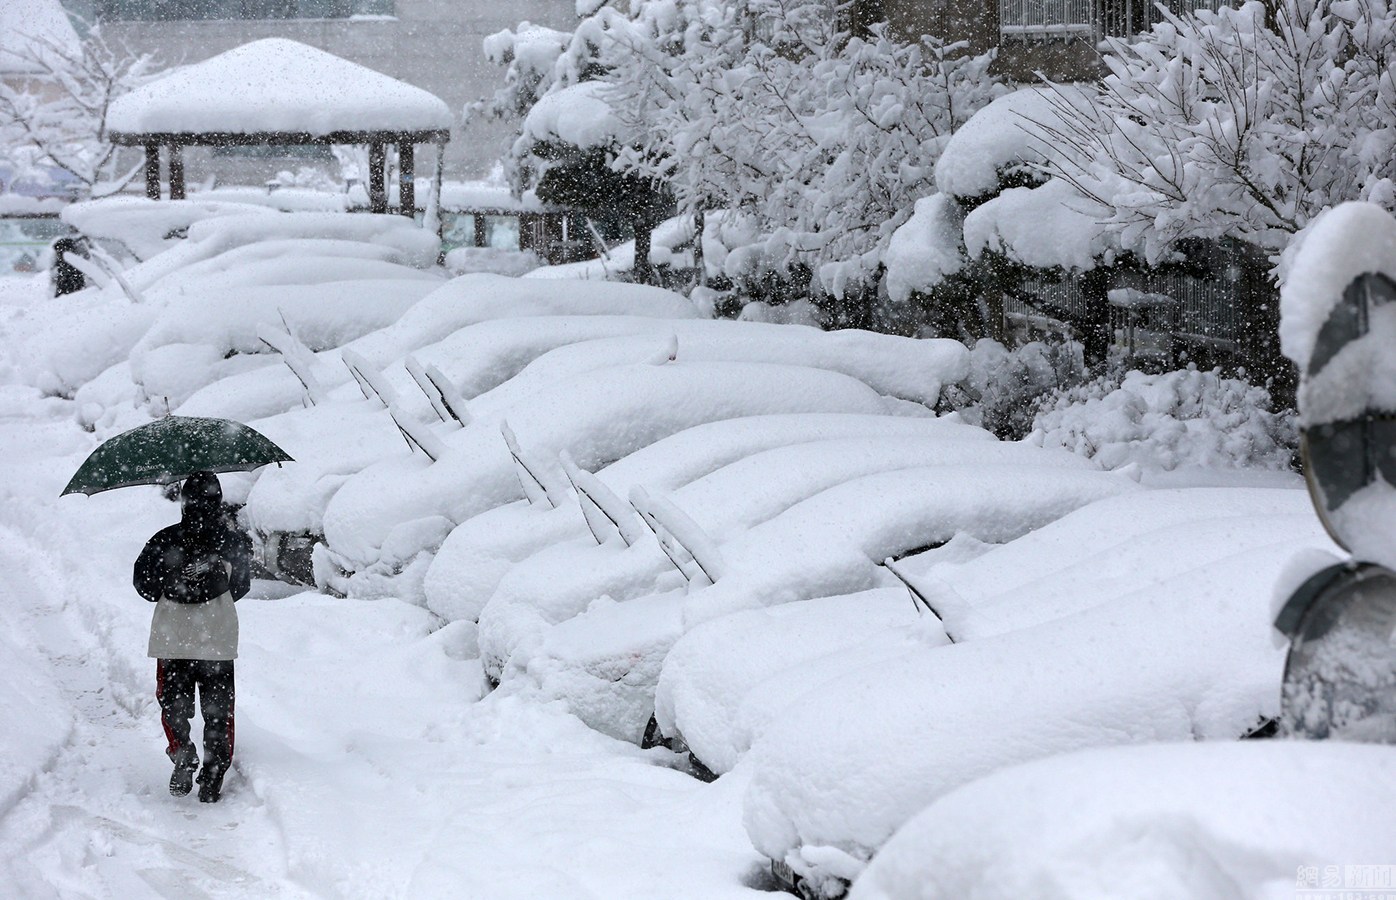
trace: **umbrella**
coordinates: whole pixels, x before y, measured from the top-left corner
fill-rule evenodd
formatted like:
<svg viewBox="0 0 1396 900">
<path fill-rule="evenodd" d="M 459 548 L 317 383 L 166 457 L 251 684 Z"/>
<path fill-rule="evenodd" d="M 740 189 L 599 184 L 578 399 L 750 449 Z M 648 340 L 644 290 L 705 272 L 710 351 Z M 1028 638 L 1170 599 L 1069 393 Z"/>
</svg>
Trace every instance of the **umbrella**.
<svg viewBox="0 0 1396 900">
<path fill-rule="evenodd" d="M 178 482 L 198 471 L 226 472 L 247 471 L 272 463 L 292 461 L 292 457 L 256 430 L 237 422 L 214 418 L 168 416 L 118 435 L 104 442 L 85 460 L 62 493 L 90 494 L 126 486 Z"/>
</svg>

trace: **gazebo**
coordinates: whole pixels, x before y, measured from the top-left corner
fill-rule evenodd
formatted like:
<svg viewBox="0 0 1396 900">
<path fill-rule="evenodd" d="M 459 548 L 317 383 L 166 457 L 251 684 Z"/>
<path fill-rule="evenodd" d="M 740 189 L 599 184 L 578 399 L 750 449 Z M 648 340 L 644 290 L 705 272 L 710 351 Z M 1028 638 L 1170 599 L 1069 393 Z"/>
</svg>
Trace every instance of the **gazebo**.
<svg viewBox="0 0 1396 900">
<path fill-rule="evenodd" d="M 389 212 L 386 167 L 388 145 L 397 145 L 399 162 L 399 207 L 409 217 L 415 212 L 415 146 L 429 143 L 437 146 L 437 186 L 441 184 L 441 161 L 453 118 L 446 103 L 433 94 L 308 45 L 279 37 L 247 43 L 204 61 L 178 69 L 117 99 L 108 112 L 109 137 L 117 145 L 144 148 L 147 197 L 161 199 L 161 148 L 167 148 L 170 199 L 185 198 L 183 147 L 194 146 L 304 145 L 367 145 L 369 149 L 368 187 L 371 212 Z"/>
</svg>

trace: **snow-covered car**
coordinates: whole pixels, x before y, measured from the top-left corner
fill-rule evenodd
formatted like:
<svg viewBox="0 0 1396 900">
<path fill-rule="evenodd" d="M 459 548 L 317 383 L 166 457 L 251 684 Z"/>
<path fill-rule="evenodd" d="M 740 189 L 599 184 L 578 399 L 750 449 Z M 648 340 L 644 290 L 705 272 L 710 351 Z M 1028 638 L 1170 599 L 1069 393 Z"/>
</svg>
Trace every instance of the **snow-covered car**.
<svg viewBox="0 0 1396 900">
<path fill-rule="evenodd" d="M 558 459 L 566 449 L 583 469 L 597 469 L 671 434 L 709 421 L 761 414 L 818 412 L 885 413 L 891 403 L 861 382 L 846 375 L 802 367 L 747 363 L 679 363 L 628 365 L 595 370 L 521 398 L 506 409 L 495 410 L 445 438 L 436 459 L 422 453 L 385 458 L 350 477 L 329 502 L 324 514 L 325 548 L 321 556 L 347 580 L 350 574 L 385 575 L 435 546 L 415 544 L 410 536 L 430 521 L 457 523 L 486 510 L 524 497 L 512 449 L 500 435 L 506 423 L 524 452 L 542 462 L 536 471 L 542 488 L 565 494 L 567 481 Z"/>
<path fill-rule="evenodd" d="M 194 222 L 185 241 L 129 269 L 113 268 L 106 284 L 54 299 L 47 318 L 26 337 L 23 364 L 40 373 L 53 390 L 76 393 L 81 404 L 154 401 L 160 412 L 171 410 L 205 385 L 253 368 L 270 367 L 277 361 L 257 336 L 259 323 L 280 323 L 313 349 L 337 346 L 394 322 L 404 311 L 442 284 L 445 275 L 435 267 L 436 238 L 401 217 L 324 214 L 256 214 L 219 217 Z"/>
<path fill-rule="evenodd" d="M 566 402 L 553 401 L 557 415 L 580 421 L 606 416 L 610 439 L 622 437 L 621 444 L 593 459 L 582 449 L 571 448 L 579 464 L 587 468 L 607 463 L 683 427 L 725 417 L 784 412 L 900 412 L 926 416 L 945 383 L 963 377 L 967 359 L 963 347 L 950 341 L 919 341 L 860 332 L 830 333 L 752 323 L 672 321 L 667 334 L 616 337 L 565 344 L 544 353 L 507 380 L 469 400 L 470 414 L 479 422 L 510 423 L 526 450 L 542 457 L 556 484 L 562 486 L 561 471 L 552 460 L 559 449 L 560 432 L 544 440 L 541 446 L 514 421 L 543 398 L 571 394 Z M 836 372 L 867 386 L 883 396 L 879 408 L 842 406 L 836 391 L 826 398 L 774 382 L 760 390 L 761 378 L 749 385 L 708 383 L 688 367 L 706 365 L 730 377 L 744 366 L 757 366 L 769 374 L 781 367 L 789 376 L 800 370 L 825 381 Z M 353 570 L 378 564 L 373 536 L 353 547 L 334 537 L 334 511 L 327 511 L 327 540 Z M 460 489 L 416 482 L 395 490 L 392 503 L 438 502 Z M 632 366 L 643 360 L 667 366 L 667 371 Z M 588 385 L 608 383 L 606 392 L 588 396 Z M 480 510 L 476 508 L 441 513 L 451 519 Z M 577 439 L 581 448 L 594 437 L 584 428 Z M 646 431 L 644 439 L 622 438 L 626 431 Z M 678 392 L 665 398 L 665 383 L 672 381 Z M 389 517 L 381 520 L 389 528 L 397 524 Z M 372 503 L 380 506 L 385 500 L 375 495 Z M 362 519 L 362 508 L 348 514 Z M 619 375 L 631 363 L 630 376 Z M 351 478 L 349 498 L 357 485 Z"/>
<path fill-rule="evenodd" d="M 715 421 L 680 431 L 635 452 L 596 472 L 595 477 L 617 497 L 626 498 L 636 485 L 663 492 L 673 492 L 740 459 L 779 447 L 834 439 L 933 435 L 956 440 L 993 440 L 987 431 L 947 419 L 861 414 L 813 413 L 748 416 Z M 508 570 L 549 545 L 593 537 L 578 502 L 565 502 L 556 507 L 522 500 L 488 510 L 459 524 L 445 540 L 427 572 L 424 587 L 428 607 L 451 622 L 463 618 L 474 622 Z M 669 564 L 656 555 L 657 570 L 667 571 Z"/>
<path fill-rule="evenodd" d="M 941 548 L 900 562 L 898 568 L 916 590 L 914 598 L 903 588 L 882 589 L 805 604 L 748 611 L 703 624 L 682 637 L 663 662 L 656 695 L 656 723 L 661 733 L 691 753 L 698 769 L 720 774 L 730 771 L 769 724 L 794 702 L 805 700 L 811 684 L 832 683 L 871 664 L 914 650 L 913 642 L 936 642 L 938 628 L 957 641 L 970 641 L 1027 628 L 1112 602 L 1136 588 L 1141 571 L 1153 579 L 1167 578 L 1247 550 L 1316 536 L 1303 492 L 1295 490 L 1203 488 L 1136 491 L 1088 505 L 1007 545 L 991 547 L 961 538 Z"/>
<path fill-rule="evenodd" d="M 902 826 L 854 883 L 848 900 L 955 900 L 977 898 L 1145 896 L 1162 900 L 1231 900 L 1236 897 L 1359 896 L 1389 894 L 1392 873 L 1385 861 L 1396 844 L 1396 755 L 1390 748 L 1338 742 L 1251 741 L 1234 743 L 1176 743 L 1086 750 L 1009 767 L 947 793 Z"/>
<path fill-rule="evenodd" d="M 1196 560 L 1145 534 L 1138 538 L 1164 565 L 1150 566 L 1147 553 L 1121 554 L 1126 568 L 1112 571 L 1109 554 L 1084 566 L 1071 559 L 1055 573 L 1050 559 L 1034 553 L 1037 580 L 1020 585 L 1012 602 L 1031 613 L 1034 593 L 1041 592 L 1044 622 L 942 646 L 939 641 L 852 673 L 836 668 L 833 680 L 814 679 L 804 696 L 788 704 L 755 738 L 745 760 L 751 774 L 744 805 L 744 822 L 756 848 L 773 861 L 773 868 L 814 896 L 837 896 L 898 827 L 945 792 L 1005 766 L 1076 749 L 1151 741 L 1236 739 L 1277 715 L 1283 657 L 1269 624 L 1273 586 L 1295 554 L 1328 543 L 1311 519 L 1291 522 L 1287 535 Z M 964 565 L 986 572 L 1015 560 L 1011 543 Z M 1093 567 L 1102 567 L 1103 599 L 1080 581 Z M 946 615 L 951 635 L 966 623 Z M 1226 550 L 1224 527 L 1212 536 Z"/>
<path fill-rule="evenodd" d="M 661 513 L 660 524 L 687 544 L 706 572 L 716 569 L 715 583 L 657 591 L 624 603 L 600 602 L 546 630 L 534 646 L 517 646 L 508 664 L 547 697 L 561 698 L 593 728 L 638 741 L 653 711 L 655 685 L 665 654 L 689 627 L 733 612 L 870 589 L 891 579 L 877 564 L 883 559 L 946 543 L 962 533 L 992 544 L 1011 540 L 1086 504 L 1137 487 L 1128 478 L 1086 467 L 1079 458 L 1021 445 L 990 443 L 955 446 L 948 442 L 941 449 L 924 451 L 917 465 L 848 478 L 755 525 L 725 546 L 695 547 L 689 526 L 664 526 L 673 519 Z M 481 615 L 481 658 L 490 658 L 492 638 Z"/>
<path fill-rule="evenodd" d="M 882 418 L 887 420 L 860 437 L 840 437 L 779 445 L 742 457 L 680 487 L 673 496 L 703 533 L 719 544 L 729 544 L 754 527 L 819 492 L 860 475 L 911 467 L 936 459 L 951 461 L 1013 455 L 983 430 L 943 420 Z M 498 680 L 521 646 L 536 642 L 548 628 L 585 612 L 599 596 L 614 602 L 627 601 L 685 583 L 669 557 L 654 539 L 597 542 L 581 537 L 543 548 L 506 573 L 480 614 L 482 658 L 487 676 Z M 640 517 L 628 506 L 620 514 L 640 526 Z M 1080 460 L 1056 453 L 1063 465 L 1085 465 Z M 632 483 L 628 496 L 641 484 Z"/>
</svg>

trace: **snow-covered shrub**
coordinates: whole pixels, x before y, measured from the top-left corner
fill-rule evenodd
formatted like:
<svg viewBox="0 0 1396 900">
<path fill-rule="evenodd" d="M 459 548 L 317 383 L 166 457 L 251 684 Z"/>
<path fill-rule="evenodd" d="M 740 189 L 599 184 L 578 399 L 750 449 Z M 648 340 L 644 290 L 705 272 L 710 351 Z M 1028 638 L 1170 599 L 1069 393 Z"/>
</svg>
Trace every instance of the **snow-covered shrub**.
<svg viewBox="0 0 1396 900">
<path fill-rule="evenodd" d="M 1034 417 L 1044 401 L 1066 387 L 1080 383 L 1086 376 L 1081 347 L 1076 342 L 1055 341 L 1034 341 L 1012 350 L 997 341 L 985 338 L 976 341 L 971 350 L 969 373 L 963 382 L 946 389 L 945 407 L 957 410 L 965 420 L 988 429 L 1004 440 L 1020 440 L 1032 430 Z"/>
<path fill-rule="evenodd" d="M 1297 441 L 1297 424 L 1292 411 L 1273 412 L 1269 391 L 1238 379 L 1223 377 L 1219 370 L 1203 371 L 1192 368 L 1154 375 L 1131 371 L 1120 376 L 1105 376 L 1056 393 L 1035 419 L 1030 440 L 1044 447 L 1062 447 L 1094 459 L 1110 470 L 1135 462 L 1146 470 L 1169 471 L 1179 467 L 1285 469 L 1291 466 Z"/>
<path fill-rule="evenodd" d="M 1179 16 L 1163 12 L 1164 20 L 1136 41 L 1112 40 L 1104 58 L 1110 72 L 1092 96 L 1073 89 L 1055 94 L 1057 122 L 1044 128 L 1049 170 L 1106 208 L 1109 226 L 1125 245 L 1154 262 L 1167 257 L 1181 238 L 1237 237 L 1271 251 L 1281 248 L 1319 212 L 1343 200 L 1367 199 L 1391 209 L 1396 202 L 1396 7 L 1390 0 L 1274 0 Z"/>
</svg>

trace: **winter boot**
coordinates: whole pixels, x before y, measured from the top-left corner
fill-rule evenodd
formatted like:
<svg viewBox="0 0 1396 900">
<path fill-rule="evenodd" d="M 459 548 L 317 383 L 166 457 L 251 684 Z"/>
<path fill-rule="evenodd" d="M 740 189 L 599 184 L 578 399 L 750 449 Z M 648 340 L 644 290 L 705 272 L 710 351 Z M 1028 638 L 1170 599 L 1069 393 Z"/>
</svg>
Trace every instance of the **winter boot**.
<svg viewBox="0 0 1396 900">
<path fill-rule="evenodd" d="M 198 780 L 200 786 L 198 798 L 201 803 L 214 803 L 220 800 L 226 768 L 209 765 L 205 765 L 199 773 Z"/>
<path fill-rule="evenodd" d="M 177 756 L 174 762 L 174 769 L 169 782 L 169 790 L 172 795 L 181 797 L 189 794 L 192 789 L 195 772 L 199 766 L 199 761 L 197 753 L 191 746 Z"/>
</svg>

